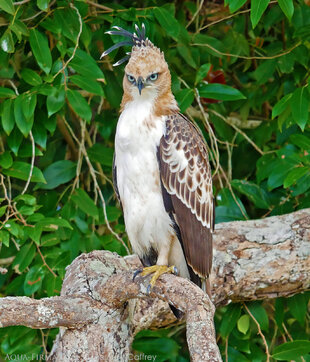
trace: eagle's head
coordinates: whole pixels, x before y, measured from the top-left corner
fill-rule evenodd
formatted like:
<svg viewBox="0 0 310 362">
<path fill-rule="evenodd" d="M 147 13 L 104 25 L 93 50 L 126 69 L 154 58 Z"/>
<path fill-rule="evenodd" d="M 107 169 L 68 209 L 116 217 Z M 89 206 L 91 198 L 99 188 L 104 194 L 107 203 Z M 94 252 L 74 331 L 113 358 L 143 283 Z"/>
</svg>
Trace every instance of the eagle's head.
<svg viewBox="0 0 310 362">
<path fill-rule="evenodd" d="M 134 99 L 156 98 L 162 96 L 168 92 L 170 92 L 171 86 L 171 76 L 163 52 L 152 43 L 149 39 L 145 37 L 145 28 L 143 23 L 141 29 L 141 30 L 136 26 L 136 33 L 131 33 L 119 27 L 113 27 L 118 30 L 109 31 L 106 33 L 113 35 L 121 35 L 130 39 L 129 41 L 118 43 L 104 52 L 101 57 L 102 57 L 108 54 L 113 50 L 125 45 L 132 45 L 131 53 L 127 53 L 127 56 L 114 64 L 116 66 L 121 64 L 129 59 L 129 60 L 125 68 L 125 72 L 123 82 L 124 93 L 126 93 Z"/>
<path fill-rule="evenodd" d="M 125 68 L 123 83 L 124 92 L 130 92 L 134 99 L 141 97 L 144 98 L 149 97 L 153 97 L 155 98 L 169 91 L 171 86 L 171 78 L 167 63 L 164 58 L 164 54 L 149 41 L 144 43 L 146 45 L 136 46 L 133 47 L 129 61 Z"/>
</svg>

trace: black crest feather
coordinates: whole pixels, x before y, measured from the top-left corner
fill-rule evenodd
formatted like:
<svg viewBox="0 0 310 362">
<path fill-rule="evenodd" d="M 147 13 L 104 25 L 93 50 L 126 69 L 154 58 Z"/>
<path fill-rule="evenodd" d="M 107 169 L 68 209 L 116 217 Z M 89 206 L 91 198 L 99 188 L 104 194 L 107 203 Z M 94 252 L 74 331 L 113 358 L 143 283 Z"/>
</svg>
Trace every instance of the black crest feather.
<svg viewBox="0 0 310 362">
<path fill-rule="evenodd" d="M 132 33 L 122 28 L 117 26 L 114 26 L 111 28 L 116 30 L 110 30 L 106 32 L 107 33 L 105 34 L 122 36 L 128 38 L 128 40 L 119 42 L 115 44 L 111 47 L 103 52 L 100 58 L 100 59 L 112 52 L 114 50 L 119 48 L 123 46 L 136 46 L 140 47 L 142 46 L 146 46 L 147 40 L 148 40 L 145 36 L 145 26 L 146 25 L 142 24 L 141 29 L 136 25 L 135 26 L 136 33 Z M 123 58 L 113 64 L 113 66 L 117 66 L 123 63 L 129 59 L 130 57 L 130 53 L 126 53 L 127 55 Z"/>
</svg>

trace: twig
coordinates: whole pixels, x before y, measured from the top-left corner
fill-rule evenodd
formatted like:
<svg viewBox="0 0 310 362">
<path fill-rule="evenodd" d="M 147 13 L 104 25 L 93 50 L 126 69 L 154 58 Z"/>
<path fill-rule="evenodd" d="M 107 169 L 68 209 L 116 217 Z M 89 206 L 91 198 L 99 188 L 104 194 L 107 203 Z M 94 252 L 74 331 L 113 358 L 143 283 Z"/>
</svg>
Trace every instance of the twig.
<svg viewBox="0 0 310 362">
<path fill-rule="evenodd" d="M 15 6 L 22 5 L 31 1 L 32 0 L 21 0 L 23 1 L 14 2 L 13 5 Z"/>
<path fill-rule="evenodd" d="M 42 341 L 42 347 L 44 351 L 45 359 L 46 360 L 48 356 L 48 354 L 46 346 L 45 336 L 42 329 L 40 329 Z"/>
<path fill-rule="evenodd" d="M 283 56 L 288 54 L 296 48 L 301 45 L 301 41 L 300 41 L 297 43 L 292 47 L 286 51 L 273 56 L 261 56 L 257 57 L 253 56 L 245 56 L 234 54 L 222 52 L 217 49 L 213 47 L 209 44 L 205 43 L 192 43 L 191 46 L 199 46 L 206 47 L 212 50 L 218 54 L 229 57 L 234 57 L 242 59 L 251 60 L 255 59 L 257 60 L 264 59 L 262 60 L 271 59 L 275 59 Z"/>
<path fill-rule="evenodd" d="M 191 19 L 186 26 L 186 30 L 188 28 L 195 19 L 196 17 L 199 13 L 203 5 L 204 1 L 205 0 L 201 0 L 200 4 L 199 5 L 199 6 Z"/>
<path fill-rule="evenodd" d="M 0 260 L 0 265 L 8 265 L 12 263 L 15 258 L 15 256 L 11 256 L 13 257 L 9 257 L 1 259 Z"/>
<path fill-rule="evenodd" d="M 34 167 L 35 155 L 35 144 L 34 139 L 32 133 L 32 131 L 30 131 L 29 134 L 31 141 L 32 147 L 32 151 L 31 166 L 28 178 L 25 186 L 22 192 L 21 191 L 21 195 L 25 194 L 25 193 L 27 190 L 30 183 Z"/>
<path fill-rule="evenodd" d="M 228 340 L 229 336 L 228 335 L 225 341 L 225 362 L 228 362 Z"/>
<path fill-rule="evenodd" d="M 83 24 L 81 16 L 78 9 L 71 3 L 70 2 L 70 7 L 74 9 L 76 12 L 78 16 L 80 26 L 76 41 L 76 43 L 73 52 L 71 56 L 65 63 L 61 69 L 54 75 L 54 79 L 62 72 L 63 72 L 74 57 L 76 52 L 79 45 L 79 41 L 82 31 Z"/>
<path fill-rule="evenodd" d="M 228 178 L 221 165 L 219 167 L 226 182 L 226 184 L 235 202 L 240 210 L 242 214 L 246 221 L 247 220 L 249 219 L 245 212 L 244 211 L 236 197 L 234 192 L 232 188 Z"/>
<path fill-rule="evenodd" d="M 263 341 L 265 348 L 266 355 L 267 357 L 266 362 L 269 362 L 270 360 L 270 355 L 267 342 L 263 333 L 262 333 L 260 325 L 244 302 L 243 305 L 247 312 L 251 317 L 257 326 L 258 330 L 258 332 L 260 335 Z"/>
<path fill-rule="evenodd" d="M 8 80 L 8 83 L 11 85 L 15 92 L 18 97 L 19 93 L 17 88 L 13 81 L 11 80 L 12 79 Z"/>
<path fill-rule="evenodd" d="M 92 1 L 88 0 L 86 0 L 86 4 L 87 2 L 88 4 L 98 8 L 102 9 L 106 11 L 112 12 L 115 10 L 113 9 L 108 7 L 100 4 L 98 4 Z"/>
<path fill-rule="evenodd" d="M 247 136 L 247 134 L 240 129 L 235 125 L 227 120 L 226 117 L 223 116 L 219 113 L 211 109 L 209 111 L 218 117 L 222 119 L 222 120 L 233 128 L 245 138 L 255 149 L 258 152 L 262 155 L 266 154 Z"/>
<path fill-rule="evenodd" d="M 246 9 L 230 15 L 215 21 L 204 26 L 199 29 L 198 29 L 196 33 L 198 33 L 205 29 L 223 21 L 227 20 L 233 17 L 237 16 L 241 14 L 248 13 L 252 10 L 250 9 Z M 269 5 L 278 3 L 278 1 L 271 1 L 270 0 Z"/>
<path fill-rule="evenodd" d="M 57 277 L 57 275 L 55 273 L 49 266 L 46 262 L 46 261 L 38 245 L 36 243 L 36 247 L 39 254 L 43 262 L 44 266 L 48 267 L 47 268 L 56 279 Z"/>
</svg>

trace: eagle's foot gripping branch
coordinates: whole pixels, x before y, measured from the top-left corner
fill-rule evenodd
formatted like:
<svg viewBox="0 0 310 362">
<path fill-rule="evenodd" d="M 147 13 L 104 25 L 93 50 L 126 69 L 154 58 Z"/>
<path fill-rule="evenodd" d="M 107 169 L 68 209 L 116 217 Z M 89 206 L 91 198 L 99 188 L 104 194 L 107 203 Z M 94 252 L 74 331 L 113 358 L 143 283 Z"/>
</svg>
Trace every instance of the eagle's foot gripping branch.
<svg viewBox="0 0 310 362">
<path fill-rule="evenodd" d="M 151 290 L 154 286 L 158 278 L 163 274 L 167 273 L 171 273 L 176 275 L 178 274 L 178 270 L 175 266 L 159 265 L 154 265 L 152 266 L 146 267 L 142 269 L 136 270 L 133 277 L 134 280 L 137 275 L 146 276 L 147 276 L 151 274 L 154 274 L 151 279 L 149 284 L 147 288 L 147 293 L 149 294 Z"/>
</svg>

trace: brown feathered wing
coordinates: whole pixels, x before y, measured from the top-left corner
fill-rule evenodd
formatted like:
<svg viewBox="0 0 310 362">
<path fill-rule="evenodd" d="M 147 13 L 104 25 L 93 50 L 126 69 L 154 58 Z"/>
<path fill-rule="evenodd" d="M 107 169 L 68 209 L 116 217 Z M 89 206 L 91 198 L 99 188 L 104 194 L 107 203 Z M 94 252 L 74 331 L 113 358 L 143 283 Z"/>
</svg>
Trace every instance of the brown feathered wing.
<svg viewBox="0 0 310 362">
<path fill-rule="evenodd" d="M 167 117 L 166 124 L 166 132 L 160 141 L 158 158 L 163 189 L 163 195 L 166 191 L 171 198 L 170 203 L 171 210 L 167 210 L 172 213 L 174 219 L 180 231 L 180 238 L 187 262 L 194 272 L 205 279 L 210 274 L 212 263 L 212 234 L 214 226 L 213 200 L 211 170 L 209 165 L 208 154 L 203 137 L 199 130 L 181 114 L 176 114 Z M 166 209 L 169 203 L 165 202 Z"/>
</svg>

